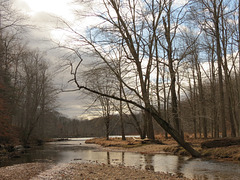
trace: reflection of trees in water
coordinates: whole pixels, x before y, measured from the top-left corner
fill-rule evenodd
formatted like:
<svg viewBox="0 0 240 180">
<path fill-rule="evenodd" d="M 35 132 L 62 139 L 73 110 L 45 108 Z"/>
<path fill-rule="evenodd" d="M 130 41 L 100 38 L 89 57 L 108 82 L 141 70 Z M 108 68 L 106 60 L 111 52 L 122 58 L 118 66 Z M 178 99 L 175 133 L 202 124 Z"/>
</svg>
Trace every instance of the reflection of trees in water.
<svg viewBox="0 0 240 180">
<path fill-rule="evenodd" d="M 148 170 L 154 171 L 153 159 L 153 155 L 147 154 L 141 157 L 144 158 L 144 162 L 146 163 L 143 163 L 139 162 L 139 164 L 135 164 L 139 166 L 140 166 L 141 169 L 143 165 L 145 169 Z M 116 159 L 111 159 L 110 152 L 106 152 L 107 154 L 107 164 L 109 165 L 115 162 L 114 161 L 116 161 L 116 163 L 120 164 L 125 165 L 125 154 L 126 153 L 122 152 L 120 157 Z"/>
<path fill-rule="evenodd" d="M 186 172 L 184 174 L 185 165 L 186 165 L 193 160 L 191 158 L 187 160 L 183 157 L 179 156 L 167 156 L 163 158 L 156 158 L 156 156 L 151 154 L 148 154 L 136 156 L 129 156 L 128 153 L 124 152 L 115 153 L 113 152 L 106 152 L 105 156 L 104 157 L 106 158 L 105 161 L 108 165 L 112 165 L 116 164 L 125 166 L 133 166 L 150 171 L 156 171 L 169 172 L 175 174 L 180 178 L 183 177 Z M 205 174 L 196 174 L 192 173 L 192 178 L 197 179 L 202 179 L 204 180 L 210 178 L 208 177 L 213 177 Z M 133 158 L 135 162 L 133 162 L 131 158 Z M 216 176 L 215 175 L 214 178 L 216 177 L 217 180 L 218 176 Z"/>
<path fill-rule="evenodd" d="M 147 154 L 143 156 L 145 165 L 144 169 L 145 168 L 147 170 L 156 171 L 154 170 L 159 171 L 159 168 L 163 170 L 161 171 L 167 171 L 176 173 L 179 177 L 183 177 L 182 171 L 182 167 L 183 167 L 185 162 L 184 157 L 179 157 L 177 156 L 173 158 L 167 159 L 169 158 L 160 158 L 160 161 L 157 160 L 155 156 L 156 155 L 148 154 Z M 164 161 L 170 161 L 173 163 L 166 162 Z M 159 163 L 160 164 L 155 164 L 157 163 Z M 154 162 L 155 159 L 155 163 Z M 160 168 L 161 167 L 163 168 Z"/>
<path fill-rule="evenodd" d="M 156 159 L 155 155 L 151 154 L 146 154 L 135 157 L 134 155 L 134 160 L 138 159 L 135 163 L 130 159 L 133 158 L 133 157 L 129 158 L 129 156 L 124 152 L 115 153 L 113 152 L 106 152 L 106 163 L 109 165 L 113 164 L 124 165 L 128 165 L 138 167 L 142 169 L 153 171 L 159 171 L 159 167 L 162 171 L 171 172 L 179 176 L 179 177 L 183 177 L 183 175 L 182 170 L 186 162 L 186 160 L 182 157 L 175 157 L 169 156 L 168 158 L 164 158 Z"/>
<path fill-rule="evenodd" d="M 117 159 L 111 159 L 110 154 L 110 152 L 107 152 L 107 164 L 110 165 L 111 163 L 111 162 L 115 161 L 119 163 L 120 164 L 124 165 L 125 163 L 125 154 L 123 151 L 121 154 L 121 158 Z"/>
<path fill-rule="evenodd" d="M 110 154 L 111 153 L 107 152 L 107 164 L 111 165 L 109 164 L 111 164 L 110 161 Z"/>
<path fill-rule="evenodd" d="M 153 155 L 147 154 L 148 155 L 144 155 L 145 161 L 145 168 L 146 170 L 150 170 L 154 171 L 153 160 Z"/>
<path fill-rule="evenodd" d="M 122 162 L 121 162 L 123 166 L 125 163 L 125 159 L 124 161 L 125 155 L 124 151 L 123 153 L 122 151 Z"/>
<path fill-rule="evenodd" d="M 181 170 L 184 162 L 185 162 L 183 157 L 179 156 L 177 156 L 176 167 L 176 173 L 178 177 L 184 177 L 182 171 Z"/>
</svg>

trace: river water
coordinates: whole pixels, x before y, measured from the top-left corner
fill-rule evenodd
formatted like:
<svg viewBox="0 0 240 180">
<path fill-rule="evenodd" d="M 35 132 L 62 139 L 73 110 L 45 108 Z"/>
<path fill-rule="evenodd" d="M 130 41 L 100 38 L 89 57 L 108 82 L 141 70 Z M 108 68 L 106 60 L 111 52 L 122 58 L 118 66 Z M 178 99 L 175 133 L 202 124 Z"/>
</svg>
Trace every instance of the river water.
<svg viewBox="0 0 240 180">
<path fill-rule="evenodd" d="M 5 166 L 19 163 L 48 161 L 56 163 L 77 162 L 95 162 L 115 165 L 134 166 L 138 168 L 168 173 L 178 174 L 178 175 L 196 179 L 224 179 L 222 180 L 229 179 L 240 179 L 240 163 L 228 162 L 220 162 L 212 160 L 200 159 L 185 157 L 181 157 L 173 155 L 163 154 L 155 154 L 157 155 L 135 153 L 127 152 L 108 152 L 103 150 L 97 145 L 85 144 L 85 138 L 73 138 L 68 141 L 64 141 L 52 142 L 23 154 L 20 158 L 13 159 L 4 163 L 0 163 L 0 166 Z"/>
</svg>

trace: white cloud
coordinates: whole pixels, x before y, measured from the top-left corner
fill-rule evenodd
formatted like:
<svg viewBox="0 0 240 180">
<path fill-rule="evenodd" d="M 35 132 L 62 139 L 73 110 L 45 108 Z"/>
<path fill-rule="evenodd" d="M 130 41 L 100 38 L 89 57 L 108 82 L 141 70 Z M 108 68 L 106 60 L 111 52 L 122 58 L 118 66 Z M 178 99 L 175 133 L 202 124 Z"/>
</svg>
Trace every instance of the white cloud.
<svg viewBox="0 0 240 180">
<path fill-rule="evenodd" d="M 57 16 L 63 17 L 66 19 L 70 20 L 74 18 L 74 15 L 72 9 L 73 8 L 72 4 L 72 0 L 30 0 L 15 0 L 16 6 L 20 9 L 25 13 L 31 16 L 33 16 L 38 13 L 41 12 L 45 12 L 56 15 Z"/>
<path fill-rule="evenodd" d="M 75 7 L 80 7 L 73 4 L 72 3 L 73 0 L 13 0 L 13 4 L 14 8 L 18 9 L 24 15 L 28 16 L 28 24 L 34 26 L 34 28 L 27 29 L 26 34 L 26 41 L 28 41 L 28 46 L 32 48 L 37 48 L 42 51 L 47 51 L 47 59 L 51 65 L 56 66 L 54 67 L 50 66 L 49 70 L 54 74 L 56 70 L 56 67 L 60 65 L 61 61 L 59 57 L 64 54 L 65 50 L 57 51 L 49 50 L 55 46 L 51 40 L 54 38 L 55 40 L 61 37 L 62 34 L 56 31 L 57 17 L 65 20 L 66 21 L 73 22 L 75 17 Z M 58 100 L 60 105 L 58 109 L 59 112 L 67 116 L 72 118 L 81 117 L 86 109 L 89 103 L 85 97 L 86 96 L 80 96 L 80 93 L 74 92 L 76 93 L 61 93 Z M 55 77 L 54 83 L 60 89 L 62 85 L 66 84 L 71 77 L 69 71 L 65 71 Z M 83 115 L 86 117 L 89 115 Z M 73 86 L 69 87 L 72 88 Z"/>
<path fill-rule="evenodd" d="M 177 6 L 182 6 L 186 4 L 189 0 L 176 0 L 175 2 L 174 0 L 174 4 Z"/>
</svg>

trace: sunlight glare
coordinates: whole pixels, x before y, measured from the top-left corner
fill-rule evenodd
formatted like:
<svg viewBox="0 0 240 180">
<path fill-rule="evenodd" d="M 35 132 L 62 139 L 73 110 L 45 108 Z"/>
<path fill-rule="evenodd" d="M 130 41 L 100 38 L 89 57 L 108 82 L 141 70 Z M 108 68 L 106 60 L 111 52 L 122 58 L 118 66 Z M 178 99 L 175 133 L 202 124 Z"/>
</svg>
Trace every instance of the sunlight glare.
<svg viewBox="0 0 240 180">
<path fill-rule="evenodd" d="M 71 8 L 72 8 L 71 4 L 72 0 L 60 0 L 62 1 L 56 0 L 21 0 L 23 1 L 29 6 L 30 10 L 29 14 L 31 15 L 35 15 L 35 14 L 40 12 L 44 12 L 58 16 L 63 17 L 69 20 L 73 18 L 73 16 L 74 16 Z"/>
</svg>

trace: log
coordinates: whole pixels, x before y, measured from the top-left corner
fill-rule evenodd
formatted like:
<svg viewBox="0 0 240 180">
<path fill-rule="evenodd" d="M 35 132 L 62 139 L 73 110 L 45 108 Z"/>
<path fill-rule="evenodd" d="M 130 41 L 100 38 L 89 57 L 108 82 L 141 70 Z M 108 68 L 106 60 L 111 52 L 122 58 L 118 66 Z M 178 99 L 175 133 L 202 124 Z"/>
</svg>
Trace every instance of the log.
<svg viewBox="0 0 240 180">
<path fill-rule="evenodd" d="M 136 141 L 149 141 L 151 140 L 147 138 L 143 139 L 138 139 L 134 137 L 133 136 L 133 140 Z"/>
<path fill-rule="evenodd" d="M 134 137 L 133 136 L 133 140 L 136 141 L 141 141 L 139 142 L 145 143 L 151 140 L 147 138 L 143 139 L 138 139 Z"/>
<path fill-rule="evenodd" d="M 225 147 L 235 145 L 240 145 L 240 138 L 225 138 L 221 139 L 217 139 L 206 141 L 201 143 L 201 147 L 204 148 L 210 148 L 221 147 Z"/>
</svg>

